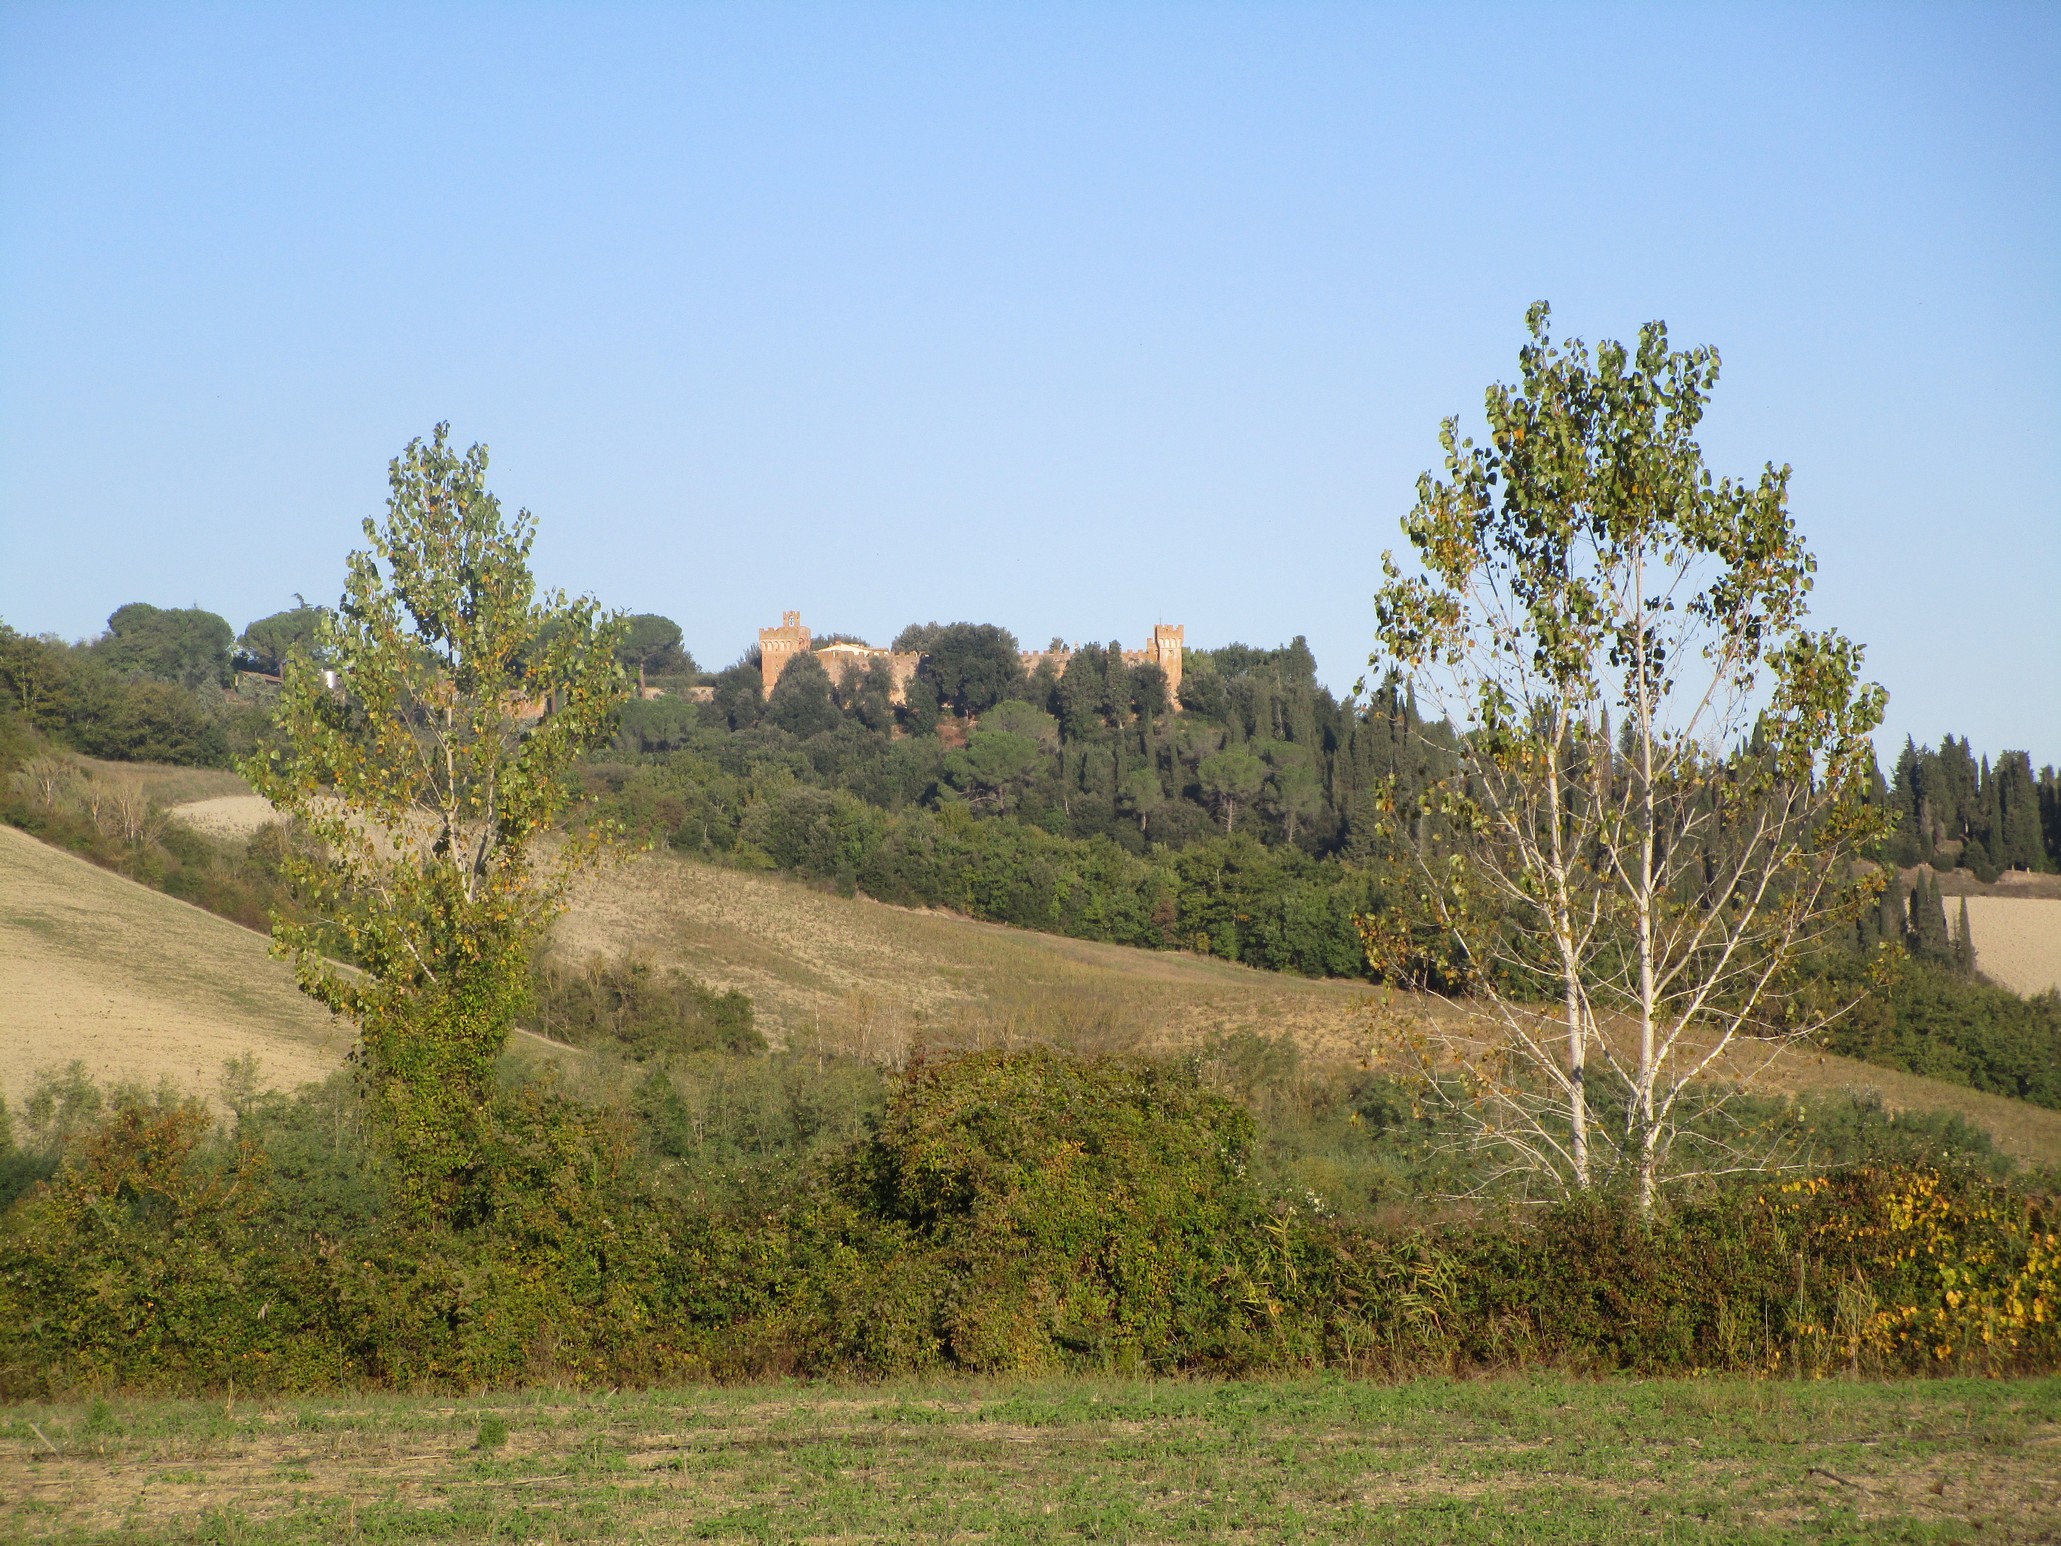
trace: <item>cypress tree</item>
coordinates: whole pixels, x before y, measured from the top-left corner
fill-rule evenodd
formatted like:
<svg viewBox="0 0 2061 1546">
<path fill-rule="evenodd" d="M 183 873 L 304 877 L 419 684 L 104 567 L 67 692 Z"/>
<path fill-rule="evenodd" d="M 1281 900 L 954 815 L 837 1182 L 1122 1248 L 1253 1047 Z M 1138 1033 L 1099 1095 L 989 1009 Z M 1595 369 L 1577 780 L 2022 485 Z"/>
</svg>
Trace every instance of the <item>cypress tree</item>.
<svg viewBox="0 0 2061 1546">
<path fill-rule="evenodd" d="M 1912 954 L 1922 959 L 1944 962 L 1951 959 L 1952 949 L 1942 897 L 1931 871 L 1928 867 L 1920 869 L 1917 886 L 1911 897 L 1908 939 Z"/>
<path fill-rule="evenodd" d="M 1879 902 L 1877 917 L 1871 932 L 1875 940 L 1902 943 L 1905 933 L 1905 920 L 1908 915 L 1906 895 L 1900 873 L 1892 868 L 1885 888 Z M 1869 942 L 1864 934 L 1864 946 Z"/>
<path fill-rule="evenodd" d="M 2007 863 L 2003 855 L 1999 778 L 1992 771 L 1985 756 L 1980 763 L 1980 780 L 1972 824 L 1976 829 L 1964 862 L 1985 884 L 1994 882 Z"/>
<path fill-rule="evenodd" d="M 2039 805 L 2039 792 L 2033 776 L 2029 753 L 2009 750 L 2000 757 L 1993 778 L 1997 825 L 1989 844 L 1993 858 L 2003 868 L 2031 870 L 2043 869 L 2044 847 Z"/>
<path fill-rule="evenodd" d="M 1887 852 L 1892 861 L 1902 867 L 1922 862 L 1930 853 L 1922 832 L 1922 798 L 1919 755 L 1913 740 L 1907 735 L 1906 744 L 1895 763 L 1889 788 L 1888 800 L 1898 817 L 1897 829 L 1888 841 Z"/>
<path fill-rule="evenodd" d="M 2039 802 L 2046 857 L 2046 868 L 2061 869 L 2061 777 L 2051 765 L 2042 768 L 2039 789 Z"/>
<path fill-rule="evenodd" d="M 1941 785 L 1935 805 L 1935 815 L 1942 824 L 1944 838 L 1964 840 L 1971 836 L 1979 812 L 1980 776 L 1969 741 L 1948 735 L 1943 737 L 1937 758 Z"/>
<path fill-rule="evenodd" d="M 1965 895 L 1960 900 L 1957 931 L 1954 942 L 1954 962 L 1956 970 L 1963 976 L 1972 977 L 1975 972 L 1975 952 L 1973 947 L 1967 899 Z"/>
</svg>

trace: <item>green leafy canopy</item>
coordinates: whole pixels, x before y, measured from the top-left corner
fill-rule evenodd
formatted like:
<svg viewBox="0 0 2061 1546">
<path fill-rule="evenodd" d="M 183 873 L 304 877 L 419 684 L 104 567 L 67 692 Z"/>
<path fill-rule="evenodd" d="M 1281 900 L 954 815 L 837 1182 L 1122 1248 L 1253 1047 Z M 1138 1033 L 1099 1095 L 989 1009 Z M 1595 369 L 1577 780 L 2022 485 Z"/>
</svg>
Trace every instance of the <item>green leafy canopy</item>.
<svg viewBox="0 0 2061 1546">
<path fill-rule="evenodd" d="M 351 554 L 341 604 L 318 619 L 315 650 L 288 654 L 275 740 L 245 767 L 253 785 L 291 817 L 311 843 L 296 849 L 293 873 L 319 922 L 275 926 L 278 947 L 294 959 L 303 989 L 360 1026 L 368 1077 L 388 1135 L 435 1199 L 447 1203 L 449 1186 L 475 1161 L 495 1059 L 527 994 L 529 941 L 604 835 L 597 827 L 544 853 L 538 839 L 564 822 L 578 797 L 577 761 L 606 734 L 629 688 L 618 654 L 624 624 L 590 599 L 537 591 L 528 563 L 536 524 L 525 510 L 509 520 L 485 484 L 487 449 L 454 450 L 442 424 L 392 462 L 386 519 L 364 522 L 369 549 Z M 363 971 L 339 970 L 324 951 L 340 947 Z"/>
</svg>

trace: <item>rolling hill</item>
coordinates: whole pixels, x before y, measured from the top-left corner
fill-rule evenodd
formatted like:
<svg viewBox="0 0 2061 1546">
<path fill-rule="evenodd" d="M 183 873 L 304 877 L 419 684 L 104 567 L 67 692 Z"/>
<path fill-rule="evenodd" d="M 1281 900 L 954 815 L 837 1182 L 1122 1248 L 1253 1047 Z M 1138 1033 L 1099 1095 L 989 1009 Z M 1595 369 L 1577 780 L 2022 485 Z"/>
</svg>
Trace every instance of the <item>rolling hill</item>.
<svg viewBox="0 0 2061 1546">
<path fill-rule="evenodd" d="M 1048 1041 L 1086 1051 L 1173 1051 L 1240 1031 L 1289 1036 L 1313 1059 L 1361 1061 L 1375 1053 L 1381 1020 L 1439 1010 L 1436 1003 L 1355 984 L 1281 976 L 1195 956 L 1095 944 L 833 894 L 784 877 L 717 868 L 661 853 L 627 858 L 584 881 L 550 946 L 564 958 L 634 952 L 753 996 L 762 1028 L 774 1045 L 848 1053 L 894 1065 L 919 1045 L 942 1049 Z M 79 1059 L 98 1077 L 210 1090 L 229 1057 L 253 1055 L 265 1080 L 286 1086 L 334 1070 L 349 1048 L 348 1032 L 295 990 L 287 967 L 269 957 L 265 938 L 45 846 L 11 828 L 0 832 L 0 1086 L 19 1101 L 36 1070 Z M 1754 1087 L 1798 1093 L 1873 1088 L 1891 1108 L 1955 1111 L 1991 1131 L 2002 1149 L 2033 1162 L 2061 1163 L 2061 1113 L 1798 1048 L 1751 1076 Z M 526 1036 L 532 1051 L 558 1050 Z"/>
<path fill-rule="evenodd" d="M 659 962 L 677 962 L 715 985 L 751 993 L 770 1041 L 895 1061 L 913 1046 L 972 1047 L 1048 1041 L 1084 1050 L 1172 1051 L 1241 1031 L 1290 1036 L 1313 1058 L 1360 1061 L 1377 1055 L 1384 1022 L 1443 1011 L 1439 1001 L 1355 984 L 1278 975 L 1196 956 L 1090 943 L 833 894 L 784 877 L 743 873 L 661 854 L 641 856 L 588 880 L 557 927 L 553 948 L 572 956 L 633 951 Z M 2032 1163 L 2061 1164 L 2061 1112 L 1797 1046 L 1761 1066 L 1753 1048 L 1731 1071 L 1753 1090 L 1804 1096 L 1873 1089 L 1890 1109 L 1956 1112 L 1992 1134 L 2000 1149 Z"/>
<path fill-rule="evenodd" d="M 288 966 L 270 958 L 265 937 L 56 850 L 13 828 L 0 826 L 0 1087 L 18 1101 L 38 1070 L 80 1061 L 96 1080 L 153 1086 L 163 1079 L 189 1090 L 211 1090 L 228 1059 L 255 1057 L 261 1080 L 283 1087 L 321 1077 L 340 1065 L 350 1046 L 350 1030 L 297 991 Z"/>
</svg>

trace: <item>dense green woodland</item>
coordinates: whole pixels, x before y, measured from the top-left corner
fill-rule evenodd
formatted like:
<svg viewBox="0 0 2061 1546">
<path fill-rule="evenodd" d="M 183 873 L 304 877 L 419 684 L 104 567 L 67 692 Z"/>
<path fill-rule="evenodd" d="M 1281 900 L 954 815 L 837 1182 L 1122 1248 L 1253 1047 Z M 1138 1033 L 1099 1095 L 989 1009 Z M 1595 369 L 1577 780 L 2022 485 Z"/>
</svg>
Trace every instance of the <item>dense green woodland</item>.
<svg viewBox="0 0 2061 1546">
<path fill-rule="evenodd" d="M 1422 722 L 1406 690 L 1385 683 L 1367 701 L 1339 700 L 1316 681 L 1315 662 L 1302 639 L 1271 651 L 1240 645 L 1189 652 L 1178 705 L 1156 666 L 1128 667 L 1114 644 L 1079 648 L 1063 672 L 1022 673 L 1015 637 L 993 625 L 913 625 L 895 639 L 895 649 L 928 652 L 907 704 L 891 704 L 885 668 L 834 683 L 812 655 L 796 661 L 764 702 L 755 652 L 721 673 L 700 673 L 669 618 L 636 615 L 619 654 L 642 682 L 667 694 L 624 706 L 615 767 L 670 769 L 678 790 L 741 776 L 748 806 L 784 782 L 849 792 L 886 812 L 917 808 L 1005 818 L 1068 839 L 1105 838 L 1134 854 L 1191 847 L 1221 832 L 1318 858 L 1359 860 L 1425 841 L 1424 786 L 1447 771 L 1448 727 Z M 132 603 L 112 613 L 105 635 L 77 644 L 19 633 L 0 620 L 0 692 L 28 725 L 81 752 L 105 758 L 224 766 L 254 743 L 265 721 L 264 688 L 291 649 L 309 645 L 320 609 L 305 605 L 252 622 L 240 636 L 216 613 Z M 1978 759 L 1967 740 L 1944 735 L 1937 749 L 1906 743 L 1883 794 L 1904 819 L 1886 860 L 1967 868 L 1987 882 L 2006 869 L 2061 871 L 2061 776 L 2017 750 Z M 682 845 L 726 850 L 721 816 L 697 813 L 704 834 L 669 832 Z M 714 691 L 708 704 L 685 696 L 695 686 Z"/>
</svg>

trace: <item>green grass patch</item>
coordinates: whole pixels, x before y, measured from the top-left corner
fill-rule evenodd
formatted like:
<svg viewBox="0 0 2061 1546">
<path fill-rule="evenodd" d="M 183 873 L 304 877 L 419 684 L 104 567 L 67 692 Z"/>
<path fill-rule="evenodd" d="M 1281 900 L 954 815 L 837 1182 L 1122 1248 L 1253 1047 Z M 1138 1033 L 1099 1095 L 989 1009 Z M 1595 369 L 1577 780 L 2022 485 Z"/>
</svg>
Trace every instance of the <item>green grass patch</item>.
<svg viewBox="0 0 2061 1546">
<path fill-rule="evenodd" d="M 2036 1541 L 2061 1531 L 2054 1460 L 2061 1443 L 2061 1381 L 1582 1381 L 1545 1377 L 1384 1385 L 1338 1380 L 759 1385 L 596 1395 L 544 1390 L 482 1400 L 382 1396 L 244 1405 L 219 1400 L 0 1408 L 0 1537 L 26 1541 L 189 1542 L 422 1541 L 1216 1541 L 1517 1542 Z M 490 1423 L 506 1428 L 504 1446 L 479 1444 Z"/>
</svg>

